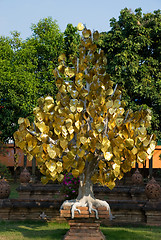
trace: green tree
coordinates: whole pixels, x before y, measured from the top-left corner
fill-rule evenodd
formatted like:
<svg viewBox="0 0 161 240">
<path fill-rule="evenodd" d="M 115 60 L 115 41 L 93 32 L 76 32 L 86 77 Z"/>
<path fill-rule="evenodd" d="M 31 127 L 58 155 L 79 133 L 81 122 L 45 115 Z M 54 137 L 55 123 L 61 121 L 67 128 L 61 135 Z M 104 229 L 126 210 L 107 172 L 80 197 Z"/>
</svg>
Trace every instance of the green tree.
<svg viewBox="0 0 161 240">
<path fill-rule="evenodd" d="M 63 33 L 61 33 L 57 24 L 49 17 L 39 21 L 38 24 L 33 24 L 32 27 L 33 34 L 31 37 L 24 41 L 20 38 L 20 34 L 16 31 L 12 32 L 12 37 L 10 38 L 0 37 L 0 73 L 1 77 L 0 82 L 0 99 L 1 103 L 0 110 L 0 121 L 1 125 L 0 130 L 2 131 L 1 138 L 4 141 L 12 137 L 13 132 L 17 129 L 17 124 L 19 116 L 32 116 L 32 110 L 38 98 L 42 96 L 52 94 L 54 97 L 56 90 L 55 81 L 52 72 L 55 67 L 56 68 L 58 55 L 63 51 Z"/>
<path fill-rule="evenodd" d="M 14 135 L 16 143 L 27 154 L 29 159 L 36 158 L 40 171 L 44 174 L 43 183 L 47 183 L 50 180 L 54 180 L 62 181 L 66 172 L 71 172 L 74 177 L 79 177 L 80 181 L 79 192 L 76 200 L 65 201 L 62 206 L 71 206 L 72 217 L 74 217 L 74 210 L 78 211 L 77 207 L 82 206 L 89 206 L 89 212 L 94 211 L 98 219 L 98 211 L 92 207 L 105 206 L 110 211 L 108 203 L 95 198 L 93 192 L 93 183 L 98 183 L 108 186 L 111 190 L 115 185 L 115 179 L 121 179 L 126 172 L 130 171 L 135 162 L 145 162 L 146 158 L 151 158 L 156 144 L 154 135 L 147 135 L 147 128 L 150 124 L 151 116 L 149 110 L 142 110 L 135 112 L 129 109 L 125 111 L 125 103 L 121 98 L 121 92 L 118 86 L 111 81 L 105 69 L 106 59 L 103 52 L 98 49 L 94 41 L 99 38 L 99 33 L 94 31 L 93 35 L 90 30 L 84 29 L 82 33 L 82 37 L 79 49 L 79 53 L 73 62 L 73 66 L 69 67 L 66 63 L 66 59 L 64 54 L 59 55 L 59 66 L 54 72 L 58 92 L 56 96 L 56 100 L 49 96 L 39 98 L 38 105 L 34 110 L 34 123 L 30 123 L 29 119 L 19 118 L 19 128 Z"/>
<path fill-rule="evenodd" d="M 102 37 L 98 44 L 104 50 L 107 58 L 107 62 L 106 71 L 110 74 L 113 81 L 119 83 L 123 88 L 123 97 L 132 109 L 139 109 L 141 104 L 144 108 L 149 107 L 152 111 L 153 115 L 152 120 L 151 131 L 155 132 L 159 139 L 161 136 L 161 71 L 160 73 L 161 65 L 161 11 L 159 10 L 152 13 L 142 14 L 142 9 L 136 9 L 134 13 L 126 8 L 121 11 L 118 21 L 114 18 L 111 19 L 111 30 L 106 33 L 102 33 Z"/>
<path fill-rule="evenodd" d="M 63 33 L 61 33 L 58 25 L 55 20 L 54 22 L 51 17 L 49 17 L 41 20 L 36 24 L 32 24 L 32 37 L 28 39 L 28 44 L 32 46 L 33 46 L 36 51 L 34 56 L 37 60 L 37 68 L 35 73 L 37 78 L 39 79 L 39 96 L 52 95 L 54 96 L 56 92 L 55 80 L 53 76 L 52 71 L 57 65 L 58 61 L 58 57 L 63 51 L 64 41 L 63 37 Z"/>
<path fill-rule="evenodd" d="M 77 27 L 75 27 L 71 24 L 68 24 L 64 32 L 64 52 L 66 56 L 68 64 L 70 64 L 72 63 L 68 61 L 72 61 L 72 59 L 73 59 L 78 55 L 78 51 L 80 42 L 80 36 L 78 32 Z"/>
<path fill-rule="evenodd" d="M 37 100 L 37 95 L 38 87 L 37 81 L 35 75 L 36 68 L 31 59 L 32 54 L 34 54 L 34 49 L 22 42 L 17 32 L 12 33 L 12 38 L 7 38 L 1 37 L 0 40 L 0 92 L 1 106 L 0 110 L 1 140 L 6 141 L 8 138 L 12 138 L 12 134 L 17 128 L 17 121 L 20 116 L 27 116 L 31 114 Z"/>
</svg>

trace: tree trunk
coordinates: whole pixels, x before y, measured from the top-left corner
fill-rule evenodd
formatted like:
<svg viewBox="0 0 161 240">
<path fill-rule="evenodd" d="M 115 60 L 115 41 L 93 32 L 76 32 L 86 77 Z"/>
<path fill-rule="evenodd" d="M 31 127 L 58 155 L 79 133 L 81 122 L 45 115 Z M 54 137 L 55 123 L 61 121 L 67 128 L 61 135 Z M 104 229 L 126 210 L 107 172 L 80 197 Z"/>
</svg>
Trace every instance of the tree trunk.
<svg viewBox="0 0 161 240">
<path fill-rule="evenodd" d="M 84 177 L 84 175 L 80 176 L 80 181 L 78 195 L 77 200 L 79 200 L 83 198 L 84 197 L 89 197 L 94 198 L 93 188 L 93 184 L 90 179 L 89 177 Z"/>
<path fill-rule="evenodd" d="M 93 184 L 90 179 L 90 175 L 86 176 L 83 173 L 80 177 L 80 182 L 78 196 L 76 199 L 70 200 L 66 200 L 62 205 L 60 209 L 64 209 L 65 206 L 71 206 L 71 217 L 74 218 L 74 215 L 75 211 L 81 213 L 79 207 L 88 207 L 88 210 L 90 214 L 92 211 L 95 212 L 97 220 L 99 218 L 97 209 L 99 208 L 97 207 L 105 207 L 109 212 L 110 219 L 112 219 L 112 215 L 111 213 L 109 204 L 105 201 L 97 199 L 94 197 L 93 188 Z"/>
</svg>

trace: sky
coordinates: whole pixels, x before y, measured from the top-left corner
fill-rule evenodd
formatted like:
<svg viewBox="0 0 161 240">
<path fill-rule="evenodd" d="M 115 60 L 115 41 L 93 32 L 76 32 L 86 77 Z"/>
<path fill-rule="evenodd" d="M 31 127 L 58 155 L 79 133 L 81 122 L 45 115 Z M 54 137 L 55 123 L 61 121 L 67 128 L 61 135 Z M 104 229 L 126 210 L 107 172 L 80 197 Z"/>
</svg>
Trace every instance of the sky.
<svg viewBox="0 0 161 240">
<path fill-rule="evenodd" d="M 21 33 L 21 38 L 24 39 L 31 36 L 31 24 L 37 24 L 39 20 L 48 17 L 52 17 L 53 20 L 57 20 L 57 22 L 62 32 L 64 31 L 68 23 L 72 23 L 75 27 L 80 22 L 86 24 L 86 26 L 92 30 L 98 30 L 99 32 L 106 31 L 110 31 L 110 19 L 114 17 L 114 18 L 118 19 L 121 9 L 124 9 L 126 7 L 134 12 L 136 8 L 142 7 L 143 13 L 153 12 L 155 10 L 161 9 L 161 0 L 78 0 L 15 0 L 0 0 L 0 36 L 11 36 L 10 32 L 15 30 Z"/>
</svg>

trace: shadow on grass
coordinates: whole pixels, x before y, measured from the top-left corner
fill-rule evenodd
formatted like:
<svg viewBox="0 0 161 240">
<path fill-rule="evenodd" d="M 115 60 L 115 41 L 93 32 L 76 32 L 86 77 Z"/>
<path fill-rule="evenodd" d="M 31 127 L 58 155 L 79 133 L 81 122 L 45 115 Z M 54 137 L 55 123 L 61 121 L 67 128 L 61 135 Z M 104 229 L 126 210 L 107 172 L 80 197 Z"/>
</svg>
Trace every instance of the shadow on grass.
<svg viewBox="0 0 161 240">
<path fill-rule="evenodd" d="M 25 221 L 19 221 L 11 222 L 8 221 L 4 222 L 0 222 L 0 238 L 8 240 L 13 239 L 17 240 L 24 239 L 34 239 L 39 240 L 37 239 L 52 240 L 61 240 L 68 230 L 69 228 L 68 224 L 62 223 L 64 224 L 53 223 L 49 222 Z"/>
<path fill-rule="evenodd" d="M 108 240 L 140 240 L 161 240 L 161 228 L 159 227 L 138 227 L 134 227 L 128 226 L 130 227 L 125 226 L 127 227 L 101 227 L 101 230 Z"/>
</svg>

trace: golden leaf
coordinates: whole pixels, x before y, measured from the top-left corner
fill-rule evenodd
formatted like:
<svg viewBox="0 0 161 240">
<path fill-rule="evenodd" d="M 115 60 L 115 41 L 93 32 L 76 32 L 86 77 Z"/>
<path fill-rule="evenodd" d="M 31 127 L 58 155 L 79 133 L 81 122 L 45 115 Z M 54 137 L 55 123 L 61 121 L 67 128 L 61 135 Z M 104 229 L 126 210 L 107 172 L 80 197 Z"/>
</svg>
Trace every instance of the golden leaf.
<svg viewBox="0 0 161 240">
<path fill-rule="evenodd" d="M 93 39 L 96 41 L 98 41 L 99 37 L 99 32 L 97 31 L 96 30 L 93 34 Z"/>
<path fill-rule="evenodd" d="M 79 175 L 80 174 L 78 169 L 73 169 L 72 172 L 72 174 L 76 179 Z"/>
<path fill-rule="evenodd" d="M 80 32 L 81 31 L 84 29 L 84 25 L 82 23 L 78 23 L 77 28 Z"/>
<path fill-rule="evenodd" d="M 79 149 L 77 155 L 78 153 L 78 156 L 82 158 L 85 154 L 85 151 L 83 149 Z"/>
<path fill-rule="evenodd" d="M 110 161 L 113 156 L 114 155 L 110 152 L 104 152 L 104 158 L 108 161 Z"/>
<path fill-rule="evenodd" d="M 33 157 L 31 154 L 28 154 L 27 156 L 27 160 L 32 161 Z"/>
<path fill-rule="evenodd" d="M 53 97 L 49 96 L 45 97 L 44 101 L 49 105 L 50 104 L 54 103 Z"/>
<path fill-rule="evenodd" d="M 39 128 L 37 129 L 41 130 L 39 131 L 43 133 L 48 133 L 49 129 L 49 126 L 46 126 L 44 122 L 39 122 L 41 123 L 38 122 L 34 124 Z"/>
<path fill-rule="evenodd" d="M 58 67 L 59 72 L 63 73 L 65 68 L 66 67 L 62 64 L 61 63 Z"/>
<path fill-rule="evenodd" d="M 56 128 L 54 128 L 54 131 L 56 135 L 60 135 L 60 130 Z"/>
<path fill-rule="evenodd" d="M 53 181 L 55 181 L 57 177 L 57 171 L 52 171 L 54 172 L 50 172 L 50 174 L 52 178 Z"/>
<path fill-rule="evenodd" d="M 22 149 L 24 149 L 25 145 L 26 147 L 26 142 L 24 141 L 20 142 L 19 141 L 18 146 Z"/>
<path fill-rule="evenodd" d="M 62 162 L 57 162 L 56 165 L 56 169 L 58 173 L 62 172 L 63 168 L 63 166 Z"/>
<path fill-rule="evenodd" d="M 56 146 L 55 150 L 58 157 L 60 158 L 62 154 L 61 150 L 57 147 Z"/>
<path fill-rule="evenodd" d="M 146 139 L 143 141 L 143 144 L 146 148 L 149 144 L 149 141 L 150 140 Z"/>
<path fill-rule="evenodd" d="M 116 126 L 119 126 L 123 123 L 124 119 L 125 118 L 117 118 L 116 121 Z"/>
<path fill-rule="evenodd" d="M 47 143 L 49 139 L 49 136 L 46 134 L 41 133 L 40 138 L 42 142 Z"/>
<path fill-rule="evenodd" d="M 99 133 L 103 131 L 104 129 L 104 123 L 99 123 L 101 124 L 96 124 L 95 126 L 98 132 Z"/>
<path fill-rule="evenodd" d="M 101 160 L 100 160 L 98 165 L 99 167 L 99 169 L 103 170 L 101 169 L 106 168 L 106 163 Z"/>
<path fill-rule="evenodd" d="M 87 142 L 87 138 L 83 136 L 80 138 L 80 142 L 83 144 L 85 144 Z"/>
<path fill-rule="evenodd" d="M 107 183 L 107 187 L 111 190 L 115 187 L 115 182 L 113 181 L 114 182 L 111 181 Z"/>
<path fill-rule="evenodd" d="M 43 184 L 47 184 L 50 179 L 48 177 L 44 176 L 42 178 L 41 176 L 41 181 Z"/>
<path fill-rule="evenodd" d="M 79 93 L 83 96 L 84 99 L 88 94 L 88 90 L 84 89 Z"/>
<path fill-rule="evenodd" d="M 136 147 L 135 147 L 130 151 L 135 155 L 136 155 L 138 151 Z"/>
<path fill-rule="evenodd" d="M 74 133 L 70 134 L 67 136 L 68 143 L 69 142 L 74 138 Z M 75 132 L 76 132 L 76 131 L 75 130 Z"/>
<path fill-rule="evenodd" d="M 47 145 L 47 151 L 49 155 L 50 158 L 54 159 L 57 155 L 54 147 L 50 144 L 51 145 Z"/>
<path fill-rule="evenodd" d="M 62 174 L 58 174 L 57 176 L 57 180 L 60 182 L 62 182 L 64 178 L 64 175 Z"/>
<path fill-rule="evenodd" d="M 45 164 L 47 168 L 48 168 L 50 172 L 54 172 L 56 168 L 56 163 L 52 161 L 48 161 L 50 162 L 46 162 Z"/>
<path fill-rule="evenodd" d="M 72 111 L 74 113 L 75 112 L 77 108 L 74 106 L 70 106 L 71 113 Z"/>
<path fill-rule="evenodd" d="M 147 153 L 143 151 L 139 152 L 138 151 L 137 157 L 140 162 L 144 162 L 145 161 L 147 157 Z"/>
<path fill-rule="evenodd" d="M 83 73 L 77 73 L 75 78 L 76 80 L 80 80 L 81 79 L 82 81 L 83 77 Z"/>
<path fill-rule="evenodd" d="M 112 168 L 114 169 L 114 173 L 115 177 L 119 177 L 118 176 L 120 173 L 120 165 L 119 165 L 115 163 L 116 164 L 113 164 Z"/>
<path fill-rule="evenodd" d="M 116 110 L 114 108 L 110 108 L 109 111 L 109 112 L 112 116 L 114 114 Z"/>
<path fill-rule="evenodd" d="M 80 124 L 79 120 L 75 122 L 75 125 L 78 130 L 80 129 Z"/>
<path fill-rule="evenodd" d="M 67 86 L 63 85 L 59 88 L 59 92 L 65 94 L 66 92 L 66 87 Z"/>
<path fill-rule="evenodd" d="M 71 127 L 72 125 L 72 120 L 69 118 L 65 120 L 65 122 L 67 129 Z"/>
<path fill-rule="evenodd" d="M 64 139 L 60 139 L 60 145 L 64 151 L 66 149 L 68 145 L 68 141 Z"/>
<path fill-rule="evenodd" d="M 121 101 L 117 99 L 114 101 L 113 108 L 119 108 L 121 104 Z"/>
<path fill-rule="evenodd" d="M 24 118 L 20 117 L 18 120 L 18 124 L 20 125 L 20 124 L 24 123 Z"/>
<path fill-rule="evenodd" d="M 66 69 L 65 67 L 65 74 L 71 78 L 74 77 L 75 73 L 74 72 L 71 68 L 67 67 Z"/>
<path fill-rule="evenodd" d="M 147 134 L 147 131 L 145 127 L 140 127 L 139 129 L 138 127 L 139 135 L 144 136 Z"/>
<path fill-rule="evenodd" d="M 131 150 L 133 148 L 134 144 L 134 140 L 129 138 L 127 139 L 126 139 L 125 143 L 125 147 Z"/>
<path fill-rule="evenodd" d="M 152 140 L 150 144 L 150 148 L 153 152 L 154 151 L 156 146 L 156 142 Z"/>
<path fill-rule="evenodd" d="M 66 139 L 66 137 L 68 134 L 68 132 L 65 126 L 62 126 L 62 134 Z"/>
<path fill-rule="evenodd" d="M 73 91 L 70 91 L 72 98 L 77 98 L 77 97 L 79 94 L 79 92 L 75 90 L 71 90 Z"/>
<path fill-rule="evenodd" d="M 61 61 L 65 61 L 66 59 L 66 58 L 65 54 L 61 54 L 58 58 L 59 63 Z"/>
<path fill-rule="evenodd" d="M 77 106 L 77 110 L 79 113 L 83 111 L 84 105 L 83 101 L 82 103 L 81 101 Z"/>
<path fill-rule="evenodd" d="M 68 131 L 71 135 L 74 131 L 74 130 L 73 126 L 72 126 L 68 128 Z"/>
<path fill-rule="evenodd" d="M 112 95 L 113 93 L 113 89 L 111 88 L 107 90 L 106 93 L 108 95 Z"/>
<path fill-rule="evenodd" d="M 41 152 L 39 151 L 43 151 L 39 149 L 42 149 L 42 146 L 37 146 L 32 150 L 32 154 L 35 155 L 39 153 Z"/>
<path fill-rule="evenodd" d="M 77 106 L 78 104 L 78 100 L 76 99 L 71 99 L 70 101 L 70 105 L 73 106 Z"/>
<path fill-rule="evenodd" d="M 85 29 L 85 31 L 84 29 L 82 33 L 84 37 L 85 38 L 89 38 L 91 35 L 91 31 L 87 29 Z"/>
<path fill-rule="evenodd" d="M 68 158 L 72 161 L 76 160 L 75 159 L 76 149 L 74 148 L 75 149 L 71 149 L 67 154 Z"/>
<path fill-rule="evenodd" d="M 66 163 L 67 163 L 71 160 L 66 156 L 67 155 L 63 156 L 63 162 Z"/>
</svg>

